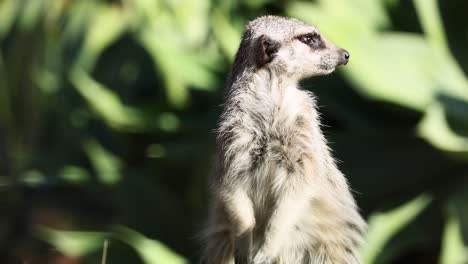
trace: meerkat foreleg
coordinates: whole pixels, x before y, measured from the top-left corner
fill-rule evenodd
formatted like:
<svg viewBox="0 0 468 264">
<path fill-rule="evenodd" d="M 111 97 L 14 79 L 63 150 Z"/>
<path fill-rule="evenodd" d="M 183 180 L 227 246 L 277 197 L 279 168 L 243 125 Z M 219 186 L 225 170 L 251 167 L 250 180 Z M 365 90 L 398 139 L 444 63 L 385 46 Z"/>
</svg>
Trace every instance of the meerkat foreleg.
<svg viewBox="0 0 468 264">
<path fill-rule="evenodd" d="M 287 238 L 293 230 L 295 225 L 299 222 L 300 217 L 308 205 L 310 200 L 309 197 L 310 193 L 309 190 L 303 182 L 291 180 L 291 178 L 300 175 L 288 175 L 285 169 L 280 177 L 282 179 L 290 178 L 283 182 L 276 192 L 277 198 L 276 204 L 265 231 L 265 240 L 263 245 L 256 253 L 253 260 L 253 264 L 271 264 L 284 248 L 285 244 L 290 242 Z"/>
<path fill-rule="evenodd" d="M 233 228 L 234 242 L 234 258 L 236 264 L 243 264 L 249 263 L 251 257 L 252 239 L 252 231 L 255 225 L 255 220 L 252 202 L 245 191 L 241 187 L 236 189 L 223 195 L 224 207 L 229 220 Z"/>
</svg>

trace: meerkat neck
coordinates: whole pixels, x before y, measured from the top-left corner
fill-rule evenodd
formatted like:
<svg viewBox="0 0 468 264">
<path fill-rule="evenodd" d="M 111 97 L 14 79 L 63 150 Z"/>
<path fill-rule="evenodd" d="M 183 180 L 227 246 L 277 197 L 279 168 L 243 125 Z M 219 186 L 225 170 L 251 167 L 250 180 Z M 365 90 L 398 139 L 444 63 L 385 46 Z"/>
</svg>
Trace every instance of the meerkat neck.
<svg viewBox="0 0 468 264">
<path fill-rule="evenodd" d="M 274 69 L 268 68 L 264 68 L 253 71 L 245 71 L 240 74 L 236 77 L 228 88 L 230 93 L 238 94 L 239 93 L 247 93 L 253 96 L 264 95 L 271 95 L 278 100 L 283 97 L 285 93 L 289 90 L 297 88 L 298 81 L 288 77 L 280 73 Z"/>
<path fill-rule="evenodd" d="M 282 92 L 283 91 L 289 87 L 297 87 L 297 80 L 294 79 L 289 77 L 275 69 L 267 68 L 263 69 L 261 69 L 256 72 L 255 75 L 258 81 L 260 81 L 264 84 L 263 86 L 270 89 L 270 91 L 274 91 L 276 89 Z"/>
</svg>

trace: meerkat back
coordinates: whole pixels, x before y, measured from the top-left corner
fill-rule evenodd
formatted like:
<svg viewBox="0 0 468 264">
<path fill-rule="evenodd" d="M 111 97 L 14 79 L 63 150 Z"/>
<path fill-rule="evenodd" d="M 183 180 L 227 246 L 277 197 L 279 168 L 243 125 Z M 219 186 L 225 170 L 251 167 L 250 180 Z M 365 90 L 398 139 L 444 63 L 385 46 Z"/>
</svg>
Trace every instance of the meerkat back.
<svg viewBox="0 0 468 264">
<path fill-rule="evenodd" d="M 217 152 L 216 171 L 211 180 L 210 215 L 204 235 L 203 264 L 270 264 L 360 263 L 358 252 L 367 225 L 360 215 L 345 178 L 336 165 L 321 130 L 313 94 L 299 88 L 298 84 L 301 79 L 332 73 L 337 66 L 347 64 L 350 54 L 330 42 L 314 27 L 296 19 L 273 16 L 256 18 L 247 25 L 226 85 L 224 107 L 217 131 Z"/>
</svg>

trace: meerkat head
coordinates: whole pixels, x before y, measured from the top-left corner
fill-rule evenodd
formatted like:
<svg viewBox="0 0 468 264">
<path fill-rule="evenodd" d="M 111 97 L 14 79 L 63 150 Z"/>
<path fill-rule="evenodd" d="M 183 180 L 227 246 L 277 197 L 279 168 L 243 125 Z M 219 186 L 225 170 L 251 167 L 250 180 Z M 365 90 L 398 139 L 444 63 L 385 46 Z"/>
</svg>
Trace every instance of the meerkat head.
<svg viewBox="0 0 468 264">
<path fill-rule="evenodd" d="M 241 44 L 239 51 L 236 57 L 236 62 L 240 60 L 247 61 L 256 68 L 269 67 L 282 72 L 293 78 L 301 79 L 309 77 L 328 74 L 334 71 L 337 66 L 346 64 L 350 56 L 346 50 L 337 47 L 329 41 L 314 27 L 296 19 L 273 16 L 264 16 L 251 21 L 247 26 Z"/>
</svg>

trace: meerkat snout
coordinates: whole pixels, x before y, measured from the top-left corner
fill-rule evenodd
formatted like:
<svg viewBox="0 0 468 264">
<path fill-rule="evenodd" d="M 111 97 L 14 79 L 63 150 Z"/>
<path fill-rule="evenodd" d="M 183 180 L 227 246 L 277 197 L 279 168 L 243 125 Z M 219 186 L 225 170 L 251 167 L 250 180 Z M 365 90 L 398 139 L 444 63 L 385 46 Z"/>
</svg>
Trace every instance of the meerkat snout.
<svg viewBox="0 0 468 264">
<path fill-rule="evenodd" d="M 341 63 L 342 65 L 346 65 L 348 63 L 350 56 L 349 52 L 347 50 L 343 49 L 340 50 L 340 51 L 342 55 L 341 54 L 342 59 Z"/>
<path fill-rule="evenodd" d="M 343 49 L 344 56 L 346 61 L 348 61 L 350 57 L 350 55 L 348 51 L 344 50 Z"/>
</svg>

